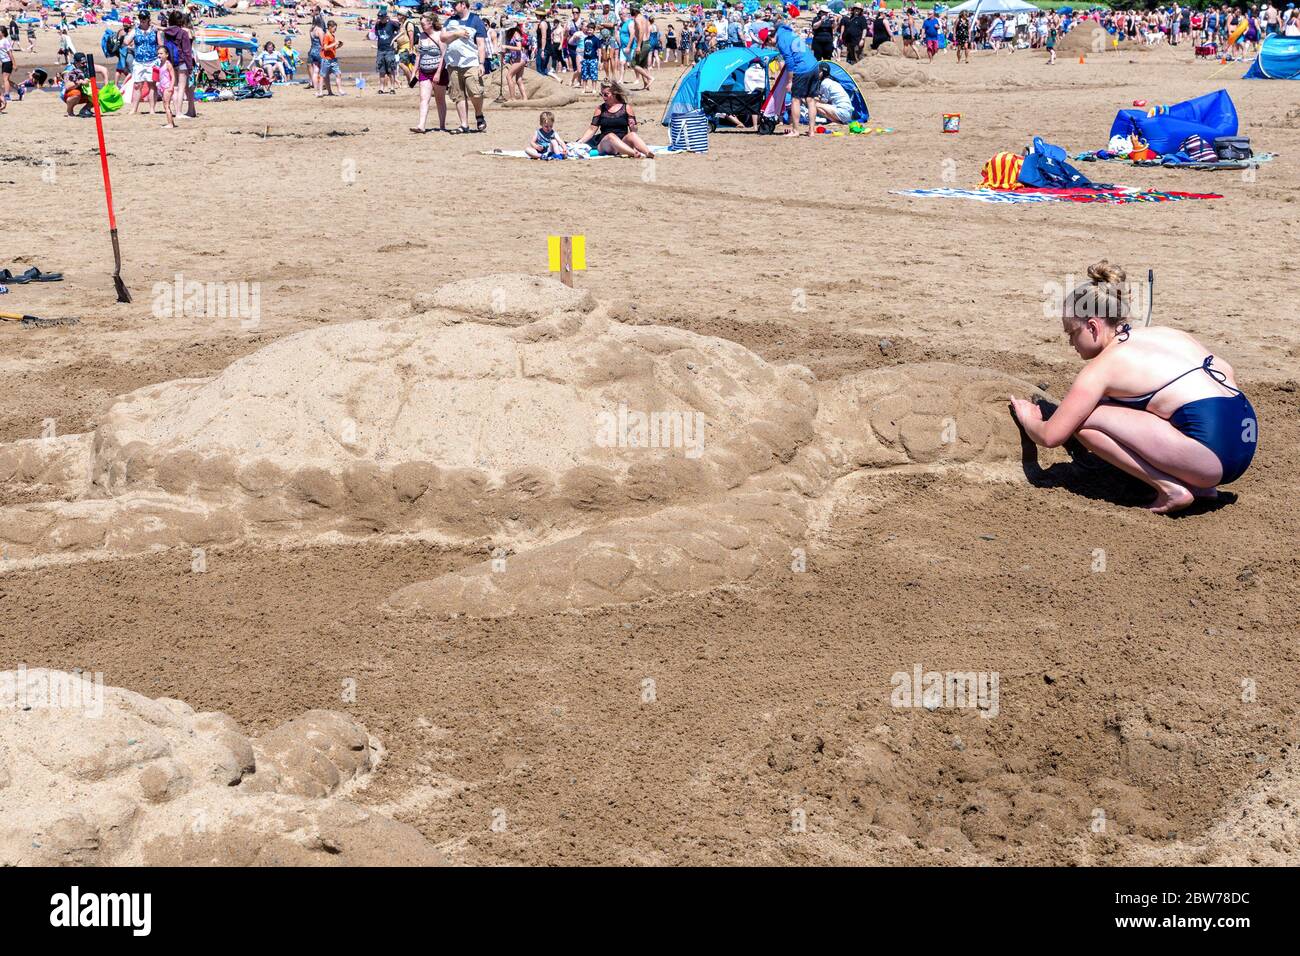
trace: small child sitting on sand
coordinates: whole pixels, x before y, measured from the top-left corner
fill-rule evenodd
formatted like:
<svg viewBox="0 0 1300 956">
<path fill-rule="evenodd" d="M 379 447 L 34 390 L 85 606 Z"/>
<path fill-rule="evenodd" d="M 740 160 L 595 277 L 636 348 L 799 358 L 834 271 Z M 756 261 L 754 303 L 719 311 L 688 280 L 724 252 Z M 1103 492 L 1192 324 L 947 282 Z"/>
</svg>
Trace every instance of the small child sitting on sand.
<svg viewBox="0 0 1300 956">
<path fill-rule="evenodd" d="M 567 158 L 567 146 L 554 130 L 555 118 L 553 112 L 545 111 L 538 116 L 540 125 L 529 144 L 525 149 L 526 154 L 533 159 L 560 160 Z"/>
</svg>

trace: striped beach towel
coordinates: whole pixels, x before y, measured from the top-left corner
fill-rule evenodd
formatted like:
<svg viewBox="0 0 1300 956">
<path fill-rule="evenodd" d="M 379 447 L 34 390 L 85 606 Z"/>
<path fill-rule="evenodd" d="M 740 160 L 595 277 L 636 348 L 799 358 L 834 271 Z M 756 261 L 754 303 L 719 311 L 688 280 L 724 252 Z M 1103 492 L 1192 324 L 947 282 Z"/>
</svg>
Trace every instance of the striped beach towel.
<svg viewBox="0 0 1300 956">
<path fill-rule="evenodd" d="M 1098 188 L 1040 189 L 1023 188 L 1011 190 L 938 188 L 893 191 L 894 194 L 921 198 L 959 198 L 989 203 L 1032 204 L 1065 202 L 1111 204 L 1158 203 L 1191 200 L 1223 199 L 1223 195 L 1121 188 L 1103 189 Z"/>
<path fill-rule="evenodd" d="M 1019 179 L 1024 157 L 1019 153 L 1000 152 L 985 163 L 981 175 L 980 187 L 998 190 L 1008 190 L 1017 188 L 1020 184 Z"/>
</svg>

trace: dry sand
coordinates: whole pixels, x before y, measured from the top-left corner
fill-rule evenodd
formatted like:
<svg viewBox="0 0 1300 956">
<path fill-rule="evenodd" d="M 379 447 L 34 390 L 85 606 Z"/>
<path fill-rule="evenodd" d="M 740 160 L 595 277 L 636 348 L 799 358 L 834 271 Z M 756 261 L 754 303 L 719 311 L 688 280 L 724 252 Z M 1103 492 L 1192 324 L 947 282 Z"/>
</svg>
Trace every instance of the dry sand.
<svg viewBox="0 0 1300 956">
<path fill-rule="evenodd" d="M 1054 67 L 1028 52 L 918 67 L 931 82 L 866 90 L 874 121 L 896 134 L 803 141 L 718 134 L 708 154 L 657 161 L 535 164 L 476 155 L 481 148 L 522 148 L 536 123 L 530 109 L 490 110 L 487 136 L 413 136 L 414 97 L 365 94 L 322 103 L 294 88 L 263 102 L 206 105 L 199 120 L 172 132 L 151 118 L 114 115 L 106 123 L 132 307 L 114 304 L 93 124 L 63 118 L 54 95 L 37 94 L 0 116 L 0 181 L 7 197 L 6 264 L 65 271 L 65 282 L 12 288 L 0 308 L 83 320 L 67 330 L 2 326 L 0 442 L 86 432 L 121 394 L 173 380 L 206 379 L 285 336 L 326 325 L 408 314 L 442 283 L 505 272 L 545 274 L 547 234 L 586 234 L 590 267 L 577 281 L 618 318 L 730 339 L 769 363 L 798 363 L 831 385 L 856 373 L 926 362 L 986 370 L 1062 394 L 1079 366 L 1043 306 L 1044 290 L 1103 256 L 1158 276 L 1154 319 L 1198 334 L 1231 362 L 1262 417 L 1260 454 L 1225 508 L 1171 520 L 1141 511 L 1143 489 L 1058 461 L 1030 482 L 925 466 L 864 471 L 848 479 L 800 573 L 765 573 L 741 586 L 575 613 L 524 612 L 493 621 L 395 616 L 383 609 L 395 591 L 484 562 L 482 549 L 359 537 L 333 546 L 212 548 L 199 575 L 188 550 L 0 575 L 2 665 L 103 671 L 108 684 L 230 715 L 255 737 L 314 708 L 347 712 L 388 752 L 356 800 L 412 825 L 454 863 L 696 863 L 1285 861 L 1293 848 L 1296 725 L 1297 491 L 1297 200 L 1300 123 L 1292 84 L 1245 82 L 1181 50 L 1070 56 Z M 1281 154 L 1255 176 L 1107 166 L 1095 174 L 1124 184 L 1224 193 L 1223 201 L 1135 206 L 994 206 L 895 197 L 890 189 L 975 183 L 985 159 L 1039 134 L 1072 150 L 1102 146 L 1114 112 L 1136 98 L 1169 103 L 1222 86 L 1230 89 L 1256 148 Z M 914 669 L 999 673 L 999 713 L 891 708 L 891 676 Z M 154 315 L 154 285 L 186 280 L 260 283 L 260 320 Z M 591 107 L 589 97 L 558 110 L 561 133 L 578 134 Z M 47 500 L 49 490 L 8 481 L 0 505 Z M 943 112 L 963 113 L 961 134 L 940 134 Z"/>
</svg>

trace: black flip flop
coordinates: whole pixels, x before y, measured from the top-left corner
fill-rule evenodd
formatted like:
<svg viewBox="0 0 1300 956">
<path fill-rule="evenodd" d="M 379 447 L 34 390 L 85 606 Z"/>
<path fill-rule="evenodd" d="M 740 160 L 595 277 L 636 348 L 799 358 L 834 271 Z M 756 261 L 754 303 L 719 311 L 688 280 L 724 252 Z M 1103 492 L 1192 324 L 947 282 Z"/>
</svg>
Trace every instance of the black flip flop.
<svg viewBox="0 0 1300 956">
<path fill-rule="evenodd" d="M 31 281 L 30 277 L 24 274 L 21 275 L 12 273 L 8 268 L 0 270 L 0 284 L 13 285 L 19 285 L 26 284 Z"/>
<path fill-rule="evenodd" d="M 447 131 L 452 135 L 465 134 L 469 134 L 471 131 L 468 126 L 463 126 L 456 129 L 451 129 Z"/>
</svg>

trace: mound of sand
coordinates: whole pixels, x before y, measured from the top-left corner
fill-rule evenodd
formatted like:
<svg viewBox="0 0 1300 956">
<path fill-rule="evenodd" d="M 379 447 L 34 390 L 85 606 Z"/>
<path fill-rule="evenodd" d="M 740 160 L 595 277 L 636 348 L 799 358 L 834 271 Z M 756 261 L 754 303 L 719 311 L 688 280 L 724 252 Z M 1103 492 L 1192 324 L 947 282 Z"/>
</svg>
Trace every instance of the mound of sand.
<svg viewBox="0 0 1300 956">
<path fill-rule="evenodd" d="M 382 750 L 360 725 L 345 714 L 313 710 L 256 739 L 246 736 L 232 718 L 217 712 L 197 713 L 183 702 L 164 698 L 155 700 L 120 688 L 97 686 L 81 675 L 41 669 L 0 672 L 0 865 L 439 865 L 441 856 L 415 829 L 352 803 L 345 797 L 366 779 Z"/>
<path fill-rule="evenodd" d="M 1102 28 L 1094 24 L 1084 23 L 1058 39 L 1057 48 L 1058 56 L 1065 55 L 1073 56 L 1095 54 L 1099 55 L 1116 49 L 1113 43 L 1114 37 Z M 1124 38 L 1117 44 L 1120 52 L 1150 54 L 1162 47 L 1149 47 L 1140 40 L 1131 40 Z M 1045 57 L 1047 51 L 1038 51 Z"/>
<path fill-rule="evenodd" d="M 628 479 L 632 461 L 625 447 L 602 447 L 597 430 L 603 413 L 627 409 L 672 411 L 707 418 L 706 442 L 715 443 L 719 453 L 701 461 L 704 481 L 730 483 L 806 438 L 815 406 L 805 373 L 775 368 L 737 344 L 667 327 L 633 328 L 582 312 L 517 328 L 437 316 L 335 325 L 284 338 L 236 362 L 211 380 L 181 380 L 136 391 L 113 406 L 95 432 L 95 484 L 108 488 L 183 480 L 175 471 L 198 458 L 225 458 L 232 474 L 261 469 L 260 488 L 289 481 L 271 473 L 316 468 L 336 474 L 361 461 L 385 470 L 416 463 L 477 471 L 489 482 L 527 470 L 530 484 L 561 485 L 592 469 L 606 469 L 614 482 Z M 520 287 L 493 279 L 450 288 L 434 298 L 459 301 L 465 311 L 493 313 L 493 297 L 514 314 L 548 312 L 571 293 L 551 288 L 528 299 Z M 662 453 L 663 467 L 683 456 Z M 568 300 L 582 307 L 581 293 Z"/>
<path fill-rule="evenodd" d="M 323 327 L 285 338 L 235 362 L 214 378 L 179 380 L 141 389 L 115 402 L 90 433 L 0 446 L 0 473 L 29 477 L 74 500 L 15 506 L 0 516 L 0 543 L 9 559 L 34 562 L 251 540 L 310 541 L 329 534 L 414 534 L 455 544 L 534 541 L 612 518 L 716 494 L 789 457 L 810 438 L 816 405 L 809 372 L 799 366 L 773 366 L 737 343 L 662 326 L 632 326 L 613 320 L 586 295 L 550 280 L 508 275 L 456 283 L 417 299 L 411 316 Z"/>
<path fill-rule="evenodd" d="M 927 70 L 908 60 L 872 58 L 860 60 L 848 69 L 860 87 L 884 89 L 917 87 L 939 82 Z"/>
<path fill-rule="evenodd" d="M 421 313 L 442 309 L 458 312 L 483 320 L 507 324 L 521 324 L 549 317 L 558 312 L 591 312 L 597 304 L 590 292 L 573 288 L 551 279 L 525 274 L 496 274 L 486 277 L 465 279 L 446 284 L 431 292 L 418 294 L 411 302 L 412 313 Z"/>
<path fill-rule="evenodd" d="M 498 105 L 510 109 L 557 109 L 570 105 L 580 98 L 577 90 L 552 78 L 543 76 L 531 68 L 525 68 L 523 75 L 524 84 L 529 99 L 523 100 L 514 99 Z"/>
</svg>

